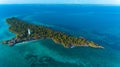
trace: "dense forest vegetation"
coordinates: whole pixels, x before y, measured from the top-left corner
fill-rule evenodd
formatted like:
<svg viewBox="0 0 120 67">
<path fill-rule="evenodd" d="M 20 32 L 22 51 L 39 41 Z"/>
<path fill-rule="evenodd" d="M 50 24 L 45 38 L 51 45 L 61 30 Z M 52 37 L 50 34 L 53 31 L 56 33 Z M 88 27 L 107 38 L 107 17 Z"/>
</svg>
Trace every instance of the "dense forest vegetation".
<svg viewBox="0 0 120 67">
<path fill-rule="evenodd" d="M 56 43 L 62 44 L 64 47 L 81 46 L 88 46 L 96 48 L 102 48 L 102 46 L 100 46 L 97 44 L 91 41 L 89 41 L 85 39 L 82 37 L 75 37 L 68 34 L 62 33 L 64 32 L 56 31 L 48 27 L 40 25 L 36 25 L 34 24 L 28 23 L 19 19 L 15 17 L 11 17 L 13 18 L 7 18 L 6 21 L 10 26 L 9 29 L 10 31 L 16 34 L 16 37 L 10 40 L 3 42 L 6 44 L 12 44 L 10 43 L 14 44 L 24 41 L 39 39 L 42 39 L 47 38 L 51 39 Z M 29 35 L 28 32 L 28 28 L 29 30 Z M 15 41 L 14 43 L 12 42 Z"/>
</svg>

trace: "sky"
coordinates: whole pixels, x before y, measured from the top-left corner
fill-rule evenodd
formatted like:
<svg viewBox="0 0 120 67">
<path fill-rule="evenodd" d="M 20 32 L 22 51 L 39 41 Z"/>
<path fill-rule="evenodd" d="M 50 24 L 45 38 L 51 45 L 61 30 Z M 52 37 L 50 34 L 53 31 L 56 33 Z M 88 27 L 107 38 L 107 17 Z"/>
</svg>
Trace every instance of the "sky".
<svg viewBox="0 0 120 67">
<path fill-rule="evenodd" d="M 0 4 L 35 4 L 33 3 L 38 4 L 107 4 L 120 5 L 120 0 L 0 0 Z"/>
</svg>

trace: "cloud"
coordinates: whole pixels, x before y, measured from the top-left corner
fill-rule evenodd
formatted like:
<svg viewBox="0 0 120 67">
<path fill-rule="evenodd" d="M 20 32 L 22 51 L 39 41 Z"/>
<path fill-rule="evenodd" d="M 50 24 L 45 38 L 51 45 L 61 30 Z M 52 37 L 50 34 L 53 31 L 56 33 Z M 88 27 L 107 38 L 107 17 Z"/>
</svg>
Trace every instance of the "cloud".
<svg viewBox="0 0 120 67">
<path fill-rule="evenodd" d="M 28 3 L 36 3 L 40 4 L 38 3 L 43 4 L 120 4 L 120 0 L 0 0 L 0 3 L 3 4 L 12 4 L 12 3 L 16 4 L 20 4 L 23 3 L 21 4 Z"/>
</svg>

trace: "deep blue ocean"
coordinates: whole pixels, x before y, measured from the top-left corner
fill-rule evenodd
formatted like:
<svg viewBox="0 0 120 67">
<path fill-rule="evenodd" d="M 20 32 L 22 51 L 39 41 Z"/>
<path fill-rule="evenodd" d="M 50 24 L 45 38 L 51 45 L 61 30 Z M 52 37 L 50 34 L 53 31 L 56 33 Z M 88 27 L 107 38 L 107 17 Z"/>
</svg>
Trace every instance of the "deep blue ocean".
<svg viewBox="0 0 120 67">
<path fill-rule="evenodd" d="M 5 19 L 14 16 L 19 18 L 23 20 L 34 24 L 43 25 L 50 27 L 74 36 L 82 36 L 87 39 L 95 42 L 104 47 L 104 49 L 98 49 L 87 47 L 83 47 L 65 48 L 61 45 L 60 44 L 56 44 L 51 40 L 47 39 L 43 40 L 34 41 L 18 44 L 12 47 L 10 47 L 6 45 L 0 44 L 0 67 L 120 67 L 120 6 L 94 5 L 62 5 L 64 4 L 58 5 L 45 5 L 41 5 L 35 4 L 37 5 L 30 4 L 8 5 L 2 4 L 4 5 L 0 5 L 0 41 L 10 39 L 16 35 L 12 33 L 8 30 L 8 24 L 6 24 Z"/>
</svg>

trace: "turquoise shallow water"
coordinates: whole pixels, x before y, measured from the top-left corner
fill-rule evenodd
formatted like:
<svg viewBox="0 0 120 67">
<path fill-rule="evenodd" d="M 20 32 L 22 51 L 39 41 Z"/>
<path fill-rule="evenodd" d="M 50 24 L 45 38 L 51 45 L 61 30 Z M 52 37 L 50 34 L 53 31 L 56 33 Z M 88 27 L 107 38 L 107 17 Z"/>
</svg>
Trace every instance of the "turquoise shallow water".
<svg viewBox="0 0 120 67">
<path fill-rule="evenodd" d="M 85 5 L 0 5 L 0 41 L 6 40 L 11 38 L 15 36 L 14 34 L 8 31 L 8 25 L 4 22 L 7 17 L 15 16 L 31 23 L 43 25 L 48 26 L 54 29 L 56 29 L 60 31 L 68 33 L 75 36 L 82 36 L 86 38 L 87 39 L 92 40 L 101 45 L 105 47 L 105 49 L 96 49 L 88 47 L 76 47 L 71 49 L 67 49 L 60 45 L 61 44 L 56 44 L 51 40 L 46 39 L 44 40 L 33 41 L 19 44 L 15 45 L 17 46 L 9 47 L 5 45 L 0 45 L 0 67 L 62 67 L 111 67 L 120 67 L 120 41 L 120 35 L 119 37 L 120 31 L 119 32 L 120 24 L 120 18 L 119 20 L 120 14 L 120 7 L 116 6 L 105 6 Z"/>
</svg>

